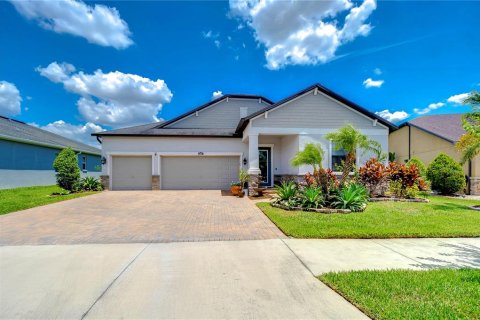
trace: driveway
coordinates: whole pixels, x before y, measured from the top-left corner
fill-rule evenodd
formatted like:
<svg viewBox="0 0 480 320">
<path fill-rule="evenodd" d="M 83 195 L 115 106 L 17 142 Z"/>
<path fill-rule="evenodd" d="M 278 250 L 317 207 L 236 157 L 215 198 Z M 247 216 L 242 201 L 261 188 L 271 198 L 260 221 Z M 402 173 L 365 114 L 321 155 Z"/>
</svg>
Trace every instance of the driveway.
<svg viewBox="0 0 480 320">
<path fill-rule="evenodd" d="M 248 199 L 222 195 L 221 191 L 197 191 L 111 191 L 67 201 L 48 205 L 0 216 L 0 245 L 77 244 L 96 243 L 100 244 L 115 243 L 135 243 L 226 240 L 255 240 L 284 238 L 283 233 Z"/>
</svg>

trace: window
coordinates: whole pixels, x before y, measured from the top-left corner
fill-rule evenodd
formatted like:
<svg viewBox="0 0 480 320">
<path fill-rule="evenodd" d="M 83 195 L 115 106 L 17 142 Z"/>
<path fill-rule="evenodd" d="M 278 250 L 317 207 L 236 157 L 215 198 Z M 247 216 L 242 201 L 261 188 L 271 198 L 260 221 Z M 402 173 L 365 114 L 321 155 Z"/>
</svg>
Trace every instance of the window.
<svg viewBox="0 0 480 320">
<path fill-rule="evenodd" d="M 341 168 L 342 164 L 346 159 L 346 154 L 345 150 L 341 149 L 342 150 L 335 150 L 335 149 L 332 145 L 332 161 L 331 159 L 332 169 L 334 171 L 341 171 Z"/>
<path fill-rule="evenodd" d="M 331 160 L 331 167 L 333 171 L 337 172 L 342 171 L 342 165 L 345 160 L 346 160 L 346 156 L 347 152 L 343 149 L 337 150 L 335 150 L 335 145 L 333 142 L 331 148 L 332 153 Z"/>
<path fill-rule="evenodd" d="M 86 156 L 82 156 L 82 171 L 87 171 L 87 158 Z"/>
</svg>

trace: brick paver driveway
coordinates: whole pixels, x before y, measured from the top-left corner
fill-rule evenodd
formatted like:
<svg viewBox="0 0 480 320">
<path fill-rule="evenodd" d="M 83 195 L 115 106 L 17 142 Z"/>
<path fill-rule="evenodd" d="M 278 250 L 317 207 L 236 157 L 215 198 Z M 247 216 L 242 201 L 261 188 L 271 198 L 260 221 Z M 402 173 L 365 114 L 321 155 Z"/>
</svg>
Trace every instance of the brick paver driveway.
<svg viewBox="0 0 480 320">
<path fill-rule="evenodd" d="M 0 245 L 110 243 L 159 242 L 216 240 L 247 240 L 285 237 L 267 217 L 247 198 L 242 199 L 229 196 L 223 196 L 220 191 L 130 191 L 114 192 L 110 191 L 94 195 L 35 208 L 0 216 Z"/>
</svg>

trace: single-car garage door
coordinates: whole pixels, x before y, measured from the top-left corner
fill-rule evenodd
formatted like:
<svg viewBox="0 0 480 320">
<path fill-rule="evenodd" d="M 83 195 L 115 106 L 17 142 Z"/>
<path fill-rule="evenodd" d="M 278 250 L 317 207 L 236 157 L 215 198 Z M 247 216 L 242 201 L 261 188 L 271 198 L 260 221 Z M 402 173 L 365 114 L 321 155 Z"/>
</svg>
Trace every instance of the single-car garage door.
<svg viewBox="0 0 480 320">
<path fill-rule="evenodd" d="M 240 160 L 239 156 L 194 156 L 190 157 L 184 156 L 164 156 L 161 161 L 161 181 L 162 189 L 184 190 L 193 189 L 219 189 L 224 190 L 229 189 L 232 181 L 237 181 L 238 179 Z"/>
<path fill-rule="evenodd" d="M 112 190 L 151 190 L 152 174 L 152 156 L 112 156 Z"/>
</svg>

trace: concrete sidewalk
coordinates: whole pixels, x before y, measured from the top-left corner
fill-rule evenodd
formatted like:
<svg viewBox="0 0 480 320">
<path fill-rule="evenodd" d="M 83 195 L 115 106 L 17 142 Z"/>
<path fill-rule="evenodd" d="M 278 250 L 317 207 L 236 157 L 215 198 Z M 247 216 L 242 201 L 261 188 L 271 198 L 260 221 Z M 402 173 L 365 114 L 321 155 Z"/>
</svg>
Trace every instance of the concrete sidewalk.
<svg viewBox="0 0 480 320">
<path fill-rule="evenodd" d="M 35 318 L 39 319 L 64 318 L 72 319 L 93 318 L 123 318 L 214 319 L 235 318 L 280 319 L 362 319 L 366 316 L 314 277 L 280 239 L 274 240 L 182 243 L 150 244 L 26 246 L 0 247 L 0 318 Z"/>
<path fill-rule="evenodd" d="M 341 271 L 371 269 L 411 269 L 452 268 L 480 268 L 480 238 L 417 238 L 415 239 L 314 239 L 289 239 L 284 241 L 313 274 L 317 275 L 331 271 Z"/>
<path fill-rule="evenodd" d="M 43 319 L 60 318 L 76 319 L 89 318 L 126 318 L 213 319 L 227 318 L 292 319 L 362 319 L 366 316 L 313 276 L 330 271 L 401 268 L 424 269 L 443 267 L 469 267 L 480 268 L 480 238 L 472 239 L 315 240 L 277 239 L 270 240 L 195 242 L 140 244 L 98 244 L 30 246 L 0 246 L 0 318 L 39 318 Z"/>
</svg>

